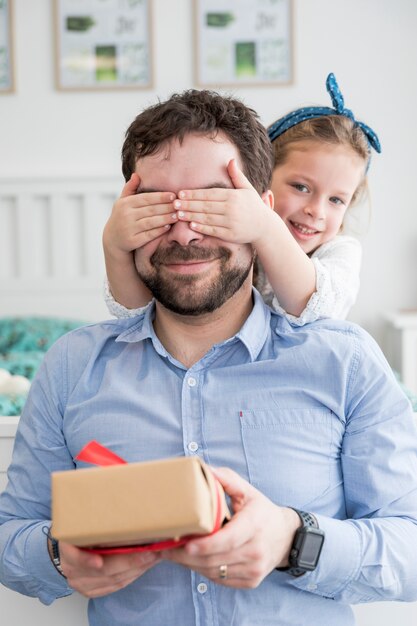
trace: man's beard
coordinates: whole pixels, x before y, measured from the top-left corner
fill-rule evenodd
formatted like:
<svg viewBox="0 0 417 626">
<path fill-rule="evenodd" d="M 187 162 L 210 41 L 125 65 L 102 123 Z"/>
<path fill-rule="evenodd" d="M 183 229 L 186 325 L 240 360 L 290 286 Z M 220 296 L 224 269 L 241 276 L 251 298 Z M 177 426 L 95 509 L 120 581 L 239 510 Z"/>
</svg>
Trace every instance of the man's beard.
<svg viewBox="0 0 417 626">
<path fill-rule="evenodd" d="M 242 286 L 249 274 L 253 263 L 253 257 L 243 266 L 230 267 L 228 263 L 231 256 L 231 251 L 224 247 L 208 248 L 190 245 L 182 246 L 174 242 L 167 248 L 158 248 L 150 258 L 152 270 L 145 272 L 143 268 L 137 267 L 138 274 L 155 298 L 166 308 L 176 313 L 183 315 L 195 316 L 212 312 L 220 307 L 236 293 Z M 219 265 L 219 273 L 207 286 L 200 285 L 201 277 L 197 274 L 175 274 L 175 276 L 163 275 L 160 269 L 163 265 L 183 262 L 211 260 L 215 258 Z"/>
</svg>

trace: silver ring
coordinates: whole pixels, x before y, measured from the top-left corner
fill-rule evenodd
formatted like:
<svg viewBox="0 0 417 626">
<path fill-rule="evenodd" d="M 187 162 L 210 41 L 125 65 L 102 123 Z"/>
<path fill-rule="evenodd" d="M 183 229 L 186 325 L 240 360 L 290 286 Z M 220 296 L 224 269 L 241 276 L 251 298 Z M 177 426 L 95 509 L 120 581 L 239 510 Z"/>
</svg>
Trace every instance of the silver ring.
<svg viewBox="0 0 417 626">
<path fill-rule="evenodd" d="M 227 574 L 228 566 L 225 564 L 219 566 L 219 578 L 224 580 L 225 579 L 227 578 Z"/>
</svg>

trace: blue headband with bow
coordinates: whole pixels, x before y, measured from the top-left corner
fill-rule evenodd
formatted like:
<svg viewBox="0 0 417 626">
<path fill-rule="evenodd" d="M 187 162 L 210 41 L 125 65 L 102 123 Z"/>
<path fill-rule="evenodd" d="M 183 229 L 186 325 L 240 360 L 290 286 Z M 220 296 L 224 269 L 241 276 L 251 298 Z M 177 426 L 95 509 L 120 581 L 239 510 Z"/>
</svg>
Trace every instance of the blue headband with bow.
<svg viewBox="0 0 417 626">
<path fill-rule="evenodd" d="M 377 135 L 371 128 L 362 122 L 356 120 L 351 110 L 344 108 L 344 99 L 333 73 L 329 73 L 326 82 L 326 88 L 331 97 L 332 103 L 334 108 L 326 107 L 306 107 L 298 109 L 277 120 L 267 128 L 269 138 L 272 142 L 279 136 L 292 127 L 308 119 L 317 118 L 323 116 L 338 115 L 342 115 L 352 120 L 364 133 L 370 146 L 373 147 L 379 154 L 381 151 L 381 146 Z"/>
</svg>

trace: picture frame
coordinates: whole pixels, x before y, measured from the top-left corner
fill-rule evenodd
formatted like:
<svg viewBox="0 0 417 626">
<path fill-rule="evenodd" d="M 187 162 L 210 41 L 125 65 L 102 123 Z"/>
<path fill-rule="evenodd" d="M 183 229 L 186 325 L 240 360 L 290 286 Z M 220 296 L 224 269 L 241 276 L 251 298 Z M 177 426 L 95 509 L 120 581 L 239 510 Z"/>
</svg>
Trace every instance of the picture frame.
<svg viewBox="0 0 417 626">
<path fill-rule="evenodd" d="M 151 0 L 53 0 L 55 32 L 55 81 L 57 90 L 90 90 L 151 89 L 153 84 Z"/>
<path fill-rule="evenodd" d="M 13 37 L 13 18 L 12 13 L 13 11 L 12 0 L 0 0 L 0 94 L 11 93 L 15 91 L 14 74 Z"/>
<path fill-rule="evenodd" d="M 199 87 L 248 86 L 286 85 L 293 82 L 293 0 L 217 0 L 194 0 L 195 42 L 195 82 Z"/>
</svg>

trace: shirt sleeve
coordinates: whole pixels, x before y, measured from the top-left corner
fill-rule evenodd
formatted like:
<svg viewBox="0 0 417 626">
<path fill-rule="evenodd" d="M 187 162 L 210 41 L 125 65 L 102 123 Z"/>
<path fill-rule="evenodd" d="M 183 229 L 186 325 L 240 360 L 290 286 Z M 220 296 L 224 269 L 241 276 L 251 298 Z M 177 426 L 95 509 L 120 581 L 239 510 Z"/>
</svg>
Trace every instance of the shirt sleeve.
<svg viewBox="0 0 417 626">
<path fill-rule="evenodd" d="M 135 309 L 129 309 L 125 307 L 121 304 L 116 301 L 113 296 L 111 292 L 109 283 L 107 277 L 105 277 L 103 289 L 105 302 L 110 314 L 117 318 L 122 319 L 126 319 L 134 317 L 141 314 L 145 312 L 151 303 L 150 301 L 146 306 Z"/>
<path fill-rule="evenodd" d="M 383 600 L 416 601 L 417 595 L 417 451 L 417 437 L 416 418 L 407 399 L 397 384 L 378 347 L 370 339 L 362 349 L 359 345 L 356 371 L 350 383 L 345 432 L 341 453 L 342 472 L 345 498 L 338 519 L 317 514 L 319 525 L 325 532 L 325 539 L 317 570 L 293 580 L 292 584 L 298 588 L 346 603 L 356 603 Z"/>
<path fill-rule="evenodd" d="M 68 585 L 66 579 L 57 572 L 49 556 L 46 533 L 51 523 L 50 497 L 50 473 L 55 470 L 74 469 L 74 463 L 65 443 L 65 438 L 62 431 L 62 386 L 64 365 L 61 361 L 59 347 L 56 343 L 49 352 L 32 384 L 19 424 L 14 447 L 12 463 L 8 472 L 8 483 L 6 489 L 0 496 L 0 581 L 6 586 L 25 595 L 37 597 L 45 604 L 50 604 L 57 598 L 71 594 L 72 590 Z"/>
<path fill-rule="evenodd" d="M 345 319 L 356 300 L 359 289 L 360 281 L 359 277 L 362 253 L 361 244 L 355 238 L 341 235 L 321 246 L 311 257 L 316 273 L 316 290 L 310 298 L 303 312 L 297 317 L 286 312 L 280 305 L 275 296 L 272 303 L 274 310 L 286 316 L 291 324 L 300 326 L 321 318 Z"/>
</svg>

